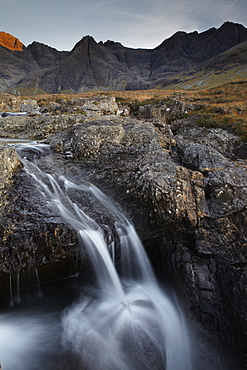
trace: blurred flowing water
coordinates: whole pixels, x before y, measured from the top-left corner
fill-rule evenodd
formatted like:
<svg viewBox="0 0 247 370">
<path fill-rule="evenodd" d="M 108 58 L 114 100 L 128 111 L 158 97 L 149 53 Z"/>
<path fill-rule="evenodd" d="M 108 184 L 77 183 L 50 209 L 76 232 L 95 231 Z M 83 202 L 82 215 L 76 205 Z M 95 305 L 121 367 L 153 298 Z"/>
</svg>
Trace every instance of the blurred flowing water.
<svg viewBox="0 0 247 370">
<path fill-rule="evenodd" d="M 124 370 L 147 369 L 192 370 L 190 343 L 188 332 L 184 318 L 180 309 L 160 287 L 157 282 L 146 254 L 133 226 L 106 195 L 93 185 L 82 180 L 78 182 L 56 172 L 56 164 L 51 161 L 44 171 L 36 158 L 49 154 L 49 146 L 42 144 L 14 144 L 22 158 L 25 170 L 35 181 L 50 208 L 56 210 L 64 220 L 77 230 L 81 246 L 89 256 L 94 270 L 95 284 L 83 282 L 77 286 L 78 291 L 68 299 L 68 297 L 59 305 L 61 291 L 57 294 L 47 294 L 43 291 L 42 298 L 0 315 L 0 362 L 4 370 L 41 370 L 44 366 L 48 369 L 71 369 Z M 93 217 L 93 212 L 86 212 L 93 203 L 98 213 L 107 213 L 112 221 L 109 226 L 99 221 L 100 217 Z"/>
</svg>

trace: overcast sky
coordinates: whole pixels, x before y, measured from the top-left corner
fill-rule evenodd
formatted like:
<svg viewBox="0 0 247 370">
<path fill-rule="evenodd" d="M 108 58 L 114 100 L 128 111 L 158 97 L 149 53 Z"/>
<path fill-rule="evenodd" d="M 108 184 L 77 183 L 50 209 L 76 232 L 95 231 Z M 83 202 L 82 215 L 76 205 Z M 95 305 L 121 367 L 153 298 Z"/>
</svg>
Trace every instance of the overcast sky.
<svg viewBox="0 0 247 370">
<path fill-rule="evenodd" d="M 119 42 L 128 47 L 139 48 L 154 48 L 178 31 L 191 32 L 195 30 L 201 32 L 213 27 L 219 28 L 226 20 L 242 24 L 247 28 L 247 0 L 88 0 L 69 0 L 65 1 L 57 0 L 0 0 L 1 30 L 7 32 L 20 39 L 26 46 L 34 41 L 38 41 L 60 50 L 71 50 L 76 43 L 85 35 L 92 35 L 97 42 L 110 39 Z"/>
</svg>

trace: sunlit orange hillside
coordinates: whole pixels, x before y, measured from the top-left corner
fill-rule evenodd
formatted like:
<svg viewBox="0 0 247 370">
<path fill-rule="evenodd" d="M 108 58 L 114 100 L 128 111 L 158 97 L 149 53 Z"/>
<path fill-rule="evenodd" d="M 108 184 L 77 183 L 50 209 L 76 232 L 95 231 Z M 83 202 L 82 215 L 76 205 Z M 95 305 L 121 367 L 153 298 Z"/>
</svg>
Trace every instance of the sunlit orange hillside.
<svg viewBox="0 0 247 370">
<path fill-rule="evenodd" d="M 5 47 L 11 50 L 16 51 L 22 51 L 24 46 L 20 41 L 18 38 L 16 38 L 10 34 L 2 31 L 0 31 L 0 45 Z"/>
</svg>

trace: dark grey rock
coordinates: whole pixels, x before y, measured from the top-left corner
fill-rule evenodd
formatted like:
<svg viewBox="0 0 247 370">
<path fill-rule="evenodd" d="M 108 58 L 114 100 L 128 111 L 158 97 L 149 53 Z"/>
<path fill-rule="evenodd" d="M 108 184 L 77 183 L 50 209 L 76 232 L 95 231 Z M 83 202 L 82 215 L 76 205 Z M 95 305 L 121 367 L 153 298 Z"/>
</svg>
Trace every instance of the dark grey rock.
<svg viewBox="0 0 247 370">
<path fill-rule="evenodd" d="M 175 136 L 163 120 L 146 121 L 116 116 L 105 116 L 98 119 L 72 123 L 70 127 L 46 139 L 62 156 L 57 155 L 62 170 L 78 178 L 82 177 L 100 187 L 107 194 L 113 199 L 117 200 L 136 227 L 159 277 L 176 288 L 184 304 L 184 308 L 189 320 L 197 323 L 198 343 L 207 343 L 208 347 L 207 357 L 212 369 L 230 369 L 234 367 L 242 370 L 246 365 L 247 302 L 246 287 L 247 245 L 246 168 L 238 162 L 234 156 L 224 155 L 231 148 L 235 139 L 226 132 L 220 132 L 220 136 L 223 140 L 223 147 L 215 148 L 215 140 L 200 139 L 200 130 L 194 135 L 189 136 L 178 131 Z M 32 262 L 37 263 L 41 271 L 68 256 L 71 260 L 75 256 L 77 239 L 74 231 L 57 216 L 52 209 L 48 209 L 29 180 L 20 172 L 7 196 L 11 200 L 4 215 L 1 232 L 2 250 L 2 273 L 17 271 L 19 265 L 26 266 Z M 198 369 L 208 369 L 207 365 L 199 364 Z M 22 198 L 17 200 L 16 195 L 21 190 Z M 219 132 L 214 132 L 217 139 Z"/>
<path fill-rule="evenodd" d="M 107 193 L 117 199 L 132 219 L 139 232 L 159 275 L 177 287 L 187 303 L 187 314 L 195 316 L 202 325 L 199 331 L 206 342 L 211 343 L 213 348 L 220 354 L 224 353 L 225 360 L 221 365 L 215 363 L 215 368 L 231 368 L 232 355 L 239 359 L 238 368 L 244 367 L 247 322 L 244 309 L 238 310 L 238 320 L 234 297 L 240 297 L 245 308 L 247 298 L 245 289 L 242 283 L 242 274 L 237 272 L 245 270 L 247 253 L 246 168 L 223 155 L 226 143 L 234 142 L 236 138 L 221 131 L 219 136 L 224 137 L 222 148 L 219 144 L 219 151 L 215 149 L 215 142 L 199 143 L 199 138 L 194 142 L 177 135 L 173 136 L 167 127 L 131 119 L 116 118 L 103 121 L 93 121 L 74 127 L 60 139 L 59 150 L 65 151 L 69 148 L 73 156 L 85 168 L 90 167 L 89 179 L 100 184 Z M 49 139 L 52 145 L 57 146 L 56 136 Z M 227 144 L 228 149 L 233 146 Z"/>
</svg>

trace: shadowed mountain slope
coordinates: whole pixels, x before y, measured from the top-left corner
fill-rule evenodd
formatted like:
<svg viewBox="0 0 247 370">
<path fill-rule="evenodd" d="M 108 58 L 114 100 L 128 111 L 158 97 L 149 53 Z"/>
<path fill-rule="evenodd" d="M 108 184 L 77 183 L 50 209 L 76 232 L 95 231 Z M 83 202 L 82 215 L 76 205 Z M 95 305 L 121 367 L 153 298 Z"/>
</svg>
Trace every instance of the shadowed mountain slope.
<svg viewBox="0 0 247 370">
<path fill-rule="evenodd" d="M 0 90 L 4 91 L 10 87 L 13 87 L 20 79 L 28 74 L 28 73 L 33 72 L 39 69 L 39 67 L 34 59 L 32 55 L 25 46 L 21 43 L 19 39 L 9 34 L 4 32 L 0 32 Z"/>
<path fill-rule="evenodd" d="M 221 73 L 221 84 L 224 77 L 222 73 L 238 65 L 238 70 L 233 73 L 231 78 L 237 79 L 240 73 L 241 78 L 246 78 L 246 52 L 247 30 L 244 26 L 226 21 L 219 29 L 213 28 L 201 33 L 195 32 L 190 33 L 178 32 L 154 49 L 133 49 L 125 47 L 119 43 L 111 41 L 97 43 L 91 36 L 84 36 L 70 52 L 60 51 L 45 45 L 35 42 L 20 51 L 9 50 L 5 47 L 0 47 L 0 87 L 2 91 L 25 93 L 31 93 L 38 90 L 50 93 L 68 92 L 75 93 L 98 90 L 129 90 L 146 89 L 181 84 L 186 80 L 193 78 L 194 73 L 196 80 L 199 72 L 204 74 Z M 232 56 L 236 57 L 233 64 Z"/>
</svg>

